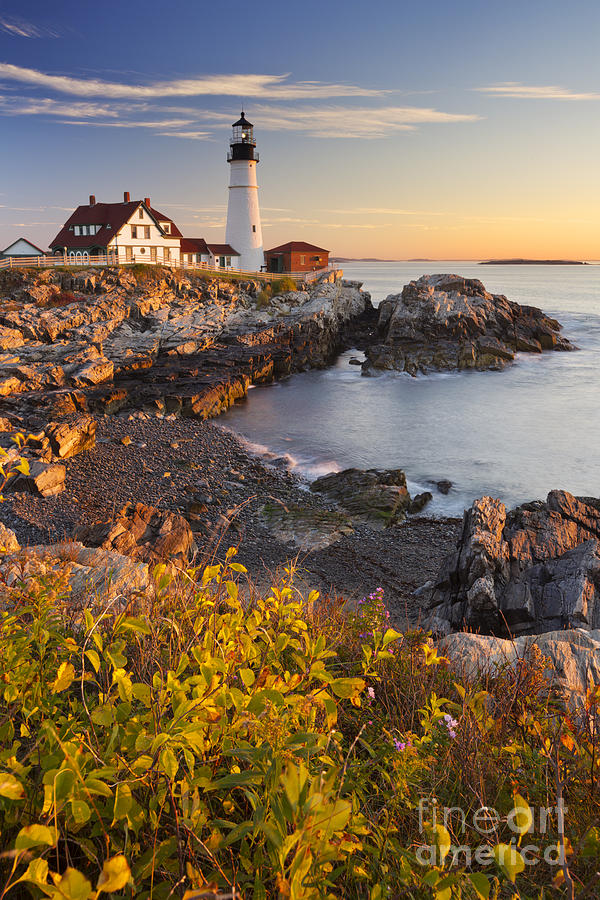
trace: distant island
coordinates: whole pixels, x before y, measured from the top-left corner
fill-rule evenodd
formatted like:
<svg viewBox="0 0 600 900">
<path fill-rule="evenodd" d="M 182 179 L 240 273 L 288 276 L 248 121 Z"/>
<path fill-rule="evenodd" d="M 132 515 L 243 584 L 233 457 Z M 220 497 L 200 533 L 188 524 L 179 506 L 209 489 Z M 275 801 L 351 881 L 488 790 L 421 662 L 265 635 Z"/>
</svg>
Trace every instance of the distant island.
<svg viewBox="0 0 600 900">
<path fill-rule="evenodd" d="M 353 262 L 398 262 L 399 260 L 392 259 L 370 258 L 355 258 L 335 257 L 331 257 L 331 261 L 336 263 Z"/>
<path fill-rule="evenodd" d="M 588 263 L 580 261 L 571 260 L 549 259 L 535 259 L 512 258 L 508 259 L 496 259 L 481 261 L 479 265 L 587 265 Z"/>
</svg>

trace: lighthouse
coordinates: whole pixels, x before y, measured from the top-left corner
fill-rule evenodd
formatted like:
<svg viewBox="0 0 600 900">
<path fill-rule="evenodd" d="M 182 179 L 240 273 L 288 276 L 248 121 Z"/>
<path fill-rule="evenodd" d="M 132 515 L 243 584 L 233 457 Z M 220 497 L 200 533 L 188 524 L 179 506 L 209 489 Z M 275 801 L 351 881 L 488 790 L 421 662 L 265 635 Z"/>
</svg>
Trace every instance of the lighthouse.
<svg viewBox="0 0 600 900">
<path fill-rule="evenodd" d="M 264 258 L 256 173 L 256 168 L 259 158 L 253 134 L 253 125 L 246 119 L 243 109 L 240 119 L 233 124 L 233 131 L 227 158 L 230 168 L 230 176 L 226 233 L 226 243 L 235 249 L 240 255 L 240 269 L 248 271 L 260 271 L 264 263 Z"/>
</svg>

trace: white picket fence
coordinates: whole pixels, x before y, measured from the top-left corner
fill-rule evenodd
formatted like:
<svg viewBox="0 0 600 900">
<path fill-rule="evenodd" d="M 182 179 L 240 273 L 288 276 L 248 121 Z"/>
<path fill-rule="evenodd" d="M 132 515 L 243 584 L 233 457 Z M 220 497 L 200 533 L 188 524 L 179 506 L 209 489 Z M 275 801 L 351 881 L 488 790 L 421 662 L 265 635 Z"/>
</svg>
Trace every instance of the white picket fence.
<svg viewBox="0 0 600 900">
<path fill-rule="evenodd" d="M 115 266 L 123 267 L 140 264 L 117 262 L 116 257 L 103 255 L 89 256 L 85 258 L 67 258 L 62 255 L 40 255 L 29 257 L 11 257 L 0 259 L 0 269 L 15 268 L 51 268 L 55 267 L 78 268 L 85 268 Z M 267 281 L 273 281 L 285 277 L 290 277 L 297 281 L 309 283 L 319 279 L 323 276 L 337 270 L 333 267 L 328 267 L 308 272 L 285 272 L 279 273 L 257 272 L 211 266 L 207 263 L 196 263 L 188 262 L 182 263 L 146 262 L 142 265 L 155 265 L 177 269 L 201 271 L 211 275 L 245 277 Z"/>
</svg>

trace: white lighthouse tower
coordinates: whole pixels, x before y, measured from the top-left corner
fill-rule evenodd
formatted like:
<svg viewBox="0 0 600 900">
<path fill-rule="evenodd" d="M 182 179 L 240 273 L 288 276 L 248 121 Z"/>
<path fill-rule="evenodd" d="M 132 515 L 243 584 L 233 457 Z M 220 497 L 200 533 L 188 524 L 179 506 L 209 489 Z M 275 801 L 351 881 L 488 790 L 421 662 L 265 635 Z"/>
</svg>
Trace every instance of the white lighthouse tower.
<svg viewBox="0 0 600 900">
<path fill-rule="evenodd" d="M 245 117 L 243 110 L 240 119 L 233 124 L 233 133 L 227 158 L 230 165 L 230 177 L 226 233 L 226 242 L 240 254 L 240 266 L 243 271 L 260 271 L 264 263 L 264 257 L 256 172 L 256 168 L 259 158 L 253 134 L 253 126 Z"/>
</svg>

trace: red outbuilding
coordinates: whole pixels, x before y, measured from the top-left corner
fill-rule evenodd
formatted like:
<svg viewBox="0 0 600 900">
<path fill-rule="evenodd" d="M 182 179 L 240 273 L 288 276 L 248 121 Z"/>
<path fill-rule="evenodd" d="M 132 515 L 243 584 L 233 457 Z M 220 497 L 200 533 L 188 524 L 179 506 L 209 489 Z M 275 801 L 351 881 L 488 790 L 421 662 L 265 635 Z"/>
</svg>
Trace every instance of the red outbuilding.
<svg viewBox="0 0 600 900">
<path fill-rule="evenodd" d="M 291 241 L 284 244 L 265 251 L 266 270 L 273 273 L 302 272 L 319 270 L 328 267 L 329 251 L 303 241 Z"/>
</svg>

